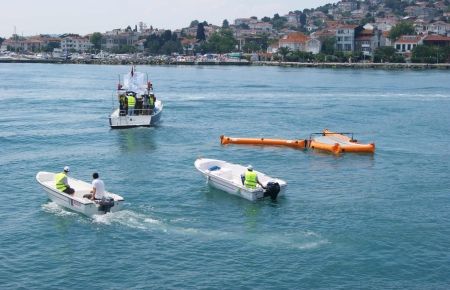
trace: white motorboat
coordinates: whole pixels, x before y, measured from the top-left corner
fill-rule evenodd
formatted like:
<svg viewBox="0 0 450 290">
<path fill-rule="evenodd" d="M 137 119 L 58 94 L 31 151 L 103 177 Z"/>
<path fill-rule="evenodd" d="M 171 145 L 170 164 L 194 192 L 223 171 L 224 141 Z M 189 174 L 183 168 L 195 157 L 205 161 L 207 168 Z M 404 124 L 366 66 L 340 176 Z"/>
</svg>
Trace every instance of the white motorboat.
<svg viewBox="0 0 450 290">
<path fill-rule="evenodd" d="M 242 180 L 241 176 L 247 169 L 246 167 L 238 164 L 235 164 L 220 160 L 203 158 L 200 158 L 195 161 L 195 166 L 206 178 L 208 184 L 214 187 L 234 195 L 240 196 L 246 199 L 253 201 L 269 196 L 274 200 L 280 195 L 284 194 L 287 184 L 285 181 L 277 178 L 273 178 L 255 170 L 253 171 L 257 173 L 258 179 L 261 183 L 265 185 L 266 189 L 264 189 L 259 185 L 254 189 L 249 188 L 244 186 Z"/>
<path fill-rule="evenodd" d="M 70 195 L 56 189 L 55 178 L 56 173 L 46 172 L 37 172 L 36 179 L 46 192 L 49 199 L 61 206 L 83 214 L 88 216 L 101 215 L 110 212 L 116 212 L 121 210 L 123 206 L 124 200 L 122 197 L 114 193 L 106 192 L 106 198 L 99 202 L 95 202 L 87 198 L 83 198 L 84 194 L 89 194 L 92 188 L 91 184 L 71 177 L 67 177 L 70 186 L 75 189 L 75 194 Z"/>
<path fill-rule="evenodd" d="M 117 128 L 148 127 L 153 126 L 160 121 L 163 109 L 163 103 L 159 100 L 154 100 L 154 108 L 150 108 L 147 106 L 148 98 L 154 97 L 153 87 L 146 74 L 136 71 L 132 68 L 131 72 L 122 77 L 123 83 L 119 75 L 119 84 L 118 84 L 116 96 L 113 101 L 114 104 L 120 104 L 120 95 L 127 96 L 131 95 L 135 97 L 136 103 L 134 110 L 128 109 L 128 105 L 120 105 L 119 108 L 115 108 L 109 117 L 109 123 L 111 128 Z"/>
</svg>

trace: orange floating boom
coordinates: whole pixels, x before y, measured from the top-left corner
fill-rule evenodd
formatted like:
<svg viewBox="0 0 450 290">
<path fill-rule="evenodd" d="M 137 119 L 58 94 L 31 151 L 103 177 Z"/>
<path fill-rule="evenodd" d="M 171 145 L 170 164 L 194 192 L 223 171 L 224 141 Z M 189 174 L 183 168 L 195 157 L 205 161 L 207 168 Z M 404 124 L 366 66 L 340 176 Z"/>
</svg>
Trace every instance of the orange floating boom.
<svg viewBox="0 0 450 290">
<path fill-rule="evenodd" d="M 334 154 L 338 154 L 342 152 L 348 152 L 371 153 L 375 152 L 375 143 L 365 144 L 357 143 L 357 141 L 345 135 L 338 133 L 332 132 L 327 129 L 324 129 L 321 136 L 311 139 L 309 143 L 309 147 L 313 149 L 318 149 L 333 152 Z"/>
<path fill-rule="evenodd" d="M 279 139 L 257 138 L 242 138 L 228 137 L 221 134 L 220 139 L 222 145 L 229 144 L 235 144 L 258 145 L 268 145 L 281 146 L 285 146 L 298 149 L 302 149 L 306 148 L 306 140 L 300 140 L 302 139 L 296 140 Z"/>
</svg>

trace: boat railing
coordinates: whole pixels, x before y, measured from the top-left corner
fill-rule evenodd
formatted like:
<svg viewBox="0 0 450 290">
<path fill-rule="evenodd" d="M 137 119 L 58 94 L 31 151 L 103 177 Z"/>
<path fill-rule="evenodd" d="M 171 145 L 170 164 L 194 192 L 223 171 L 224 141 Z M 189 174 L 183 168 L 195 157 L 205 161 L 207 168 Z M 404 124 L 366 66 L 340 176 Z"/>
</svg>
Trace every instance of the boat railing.
<svg viewBox="0 0 450 290">
<path fill-rule="evenodd" d="M 125 109 L 119 108 L 119 116 L 139 116 L 152 115 L 157 112 L 156 108 L 152 109 L 148 108 L 140 109 Z"/>
</svg>

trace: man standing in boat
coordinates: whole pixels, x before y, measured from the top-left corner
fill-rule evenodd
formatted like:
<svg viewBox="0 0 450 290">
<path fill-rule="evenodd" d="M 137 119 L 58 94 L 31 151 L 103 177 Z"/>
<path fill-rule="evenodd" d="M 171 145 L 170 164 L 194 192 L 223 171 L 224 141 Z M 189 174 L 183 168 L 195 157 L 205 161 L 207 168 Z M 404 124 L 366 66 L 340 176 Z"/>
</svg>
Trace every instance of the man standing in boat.
<svg viewBox="0 0 450 290">
<path fill-rule="evenodd" d="M 258 183 L 263 189 L 267 188 L 258 180 L 257 173 L 253 171 L 253 169 L 252 165 L 248 165 L 247 170 L 244 174 L 241 175 L 241 177 L 243 185 L 247 187 L 247 188 L 256 189 Z"/>
<path fill-rule="evenodd" d="M 69 186 L 67 176 L 70 170 L 69 166 L 65 166 L 63 172 L 59 173 L 55 175 L 55 185 L 57 189 L 63 192 L 71 195 L 75 193 L 75 190 Z"/>
<path fill-rule="evenodd" d="M 93 174 L 92 189 L 90 192 L 90 194 L 86 194 L 82 197 L 94 200 L 102 200 L 102 199 L 105 195 L 105 189 L 104 182 L 99 178 L 99 174 L 96 172 L 94 173 Z"/>
</svg>

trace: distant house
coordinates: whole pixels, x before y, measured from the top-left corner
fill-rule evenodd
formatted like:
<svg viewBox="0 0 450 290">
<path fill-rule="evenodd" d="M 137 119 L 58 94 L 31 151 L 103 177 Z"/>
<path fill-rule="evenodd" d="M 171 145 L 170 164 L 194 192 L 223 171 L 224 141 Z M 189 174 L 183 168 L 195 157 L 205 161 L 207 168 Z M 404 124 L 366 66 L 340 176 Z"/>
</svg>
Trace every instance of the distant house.
<svg viewBox="0 0 450 290">
<path fill-rule="evenodd" d="M 417 46 L 423 44 L 423 39 L 424 37 L 420 35 L 402 35 L 401 37 L 394 42 L 394 46 L 398 53 L 408 56 L 411 54 L 413 49 Z"/>
<path fill-rule="evenodd" d="M 2 50 L 18 51 L 23 52 L 34 52 L 41 51 L 47 48 L 50 43 L 56 43 L 58 47 L 61 40 L 58 38 L 43 36 L 42 35 L 26 37 L 20 37 L 14 34 L 12 37 L 2 42 Z"/>
<path fill-rule="evenodd" d="M 291 33 L 285 36 L 279 40 L 278 48 L 286 47 L 293 51 L 299 51 L 310 52 L 316 54 L 320 52 L 321 44 L 320 40 L 312 38 L 303 34 L 304 33 L 294 32 L 296 33 Z"/>
<path fill-rule="evenodd" d="M 435 21 L 437 22 L 429 23 L 426 27 L 426 31 L 427 29 L 428 33 L 437 34 L 447 36 L 449 36 L 450 32 L 450 23 L 448 23 L 441 21 Z"/>
<path fill-rule="evenodd" d="M 181 43 L 183 47 L 184 53 L 187 55 L 193 55 L 194 53 L 194 51 L 197 45 L 197 39 L 193 38 L 194 39 L 182 38 L 181 41 Z"/>
<path fill-rule="evenodd" d="M 365 30 L 360 31 L 355 38 L 355 51 L 359 51 L 363 53 L 364 55 L 368 56 L 372 56 L 374 51 L 378 48 L 382 46 L 385 46 L 385 42 L 383 34 L 380 30 L 374 29 L 369 30 L 365 29 Z"/>
<path fill-rule="evenodd" d="M 115 29 L 105 33 L 102 38 L 102 49 L 112 51 L 110 50 L 118 49 L 124 46 L 134 46 L 139 39 L 139 33 L 133 31 L 127 30 Z"/>
<path fill-rule="evenodd" d="M 450 46 L 450 37 L 439 35 L 429 35 L 424 38 L 423 39 L 423 44 L 427 45 L 431 45 L 436 46 L 446 47 Z"/>
<path fill-rule="evenodd" d="M 93 48 L 93 44 L 88 40 L 90 39 L 86 37 L 76 36 L 66 36 L 61 39 L 61 49 L 64 51 L 69 51 L 84 52 L 88 51 Z"/>
<path fill-rule="evenodd" d="M 343 12 L 350 12 L 357 9 L 357 2 L 355 1 L 347 0 L 343 0 L 337 4 L 338 8 Z"/>
<path fill-rule="evenodd" d="M 349 52 L 353 52 L 355 49 L 355 37 L 357 33 L 358 30 L 362 30 L 362 27 L 355 25 L 342 25 L 337 27 L 336 34 L 336 48 L 338 51 Z"/>
</svg>

